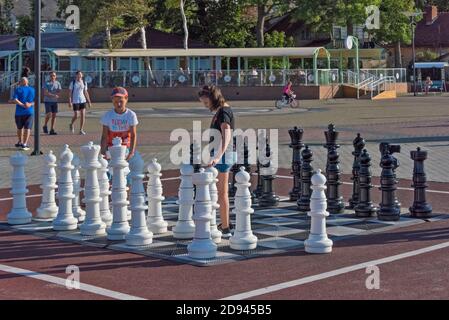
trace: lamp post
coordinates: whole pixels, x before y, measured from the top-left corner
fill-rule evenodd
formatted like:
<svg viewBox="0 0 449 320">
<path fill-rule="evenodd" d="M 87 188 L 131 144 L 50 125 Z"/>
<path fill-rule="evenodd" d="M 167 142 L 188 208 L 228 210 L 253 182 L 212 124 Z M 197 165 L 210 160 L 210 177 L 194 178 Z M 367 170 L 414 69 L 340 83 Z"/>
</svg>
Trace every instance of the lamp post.
<svg viewBox="0 0 449 320">
<path fill-rule="evenodd" d="M 357 37 L 351 35 L 346 38 L 345 45 L 346 49 L 351 50 L 355 46 L 356 54 L 355 69 L 356 79 L 355 83 L 357 88 L 357 99 L 359 99 L 359 87 L 358 89 L 359 81 L 359 41 Z"/>
<path fill-rule="evenodd" d="M 34 149 L 31 155 L 38 156 L 42 154 L 40 150 L 40 113 L 41 91 L 41 36 L 40 32 L 41 22 L 41 0 L 35 0 L 34 32 L 35 43 L 34 54 L 35 83 L 35 89 L 34 120 Z"/>
<path fill-rule="evenodd" d="M 415 38 L 416 22 L 416 18 L 421 16 L 424 13 L 419 11 L 417 12 L 402 12 L 405 16 L 409 17 L 412 36 L 412 46 L 413 76 L 413 88 L 414 96 L 416 96 L 416 70 L 415 66 L 416 62 L 415 45 Z"/>
</svg>

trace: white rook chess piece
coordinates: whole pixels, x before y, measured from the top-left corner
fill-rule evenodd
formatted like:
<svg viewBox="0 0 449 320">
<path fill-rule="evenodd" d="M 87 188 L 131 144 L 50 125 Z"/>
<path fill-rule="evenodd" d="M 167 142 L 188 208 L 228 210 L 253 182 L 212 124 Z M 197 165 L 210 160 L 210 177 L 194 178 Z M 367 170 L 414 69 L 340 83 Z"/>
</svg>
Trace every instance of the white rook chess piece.
<svg viewBox="0 0 449 320">
<path fill-rule="evenodd" d="M 112 206 L 113 220 L 111 226 L 107 228 L 108 240 L 124 240 L 130 229 L 128 218 L 128 211 L 127 190 L 124 169 L 129 166 L 125 158 L 126 154 L 126 146 L 123 146 L 120 138 L 117 137 L 113 139 L 113 146 L 109 148 L 111 156 L 110 166 L 113 168 L 112 183 Z"/>
<path fill-rule="evenodd" d="M 311 210 L 308 214 L 311 218 L 311 230 L 308 238 L 305 242 L 305 251 L 309 253 L 330 253 L 332 250 L 333 241 L 327 238 L 326 227 L 326 217 L 330 215 L 327 211 L 327 201 L 325 193 L 326 187 L 326 180 L 325 176 L 321 174 L 321 170 L 317 170 L 311 179 L 313 192 L 312 193 L 310 205 Z"/>
<path fill-rule="evenodd" d="M 153 159 L 151 163 L 148 165 L 147 170 L 149 179 L 147 187 L 147 193 L 149 209 L 148 212 L 148 220 L 147 222 L 149 230 L 156 234 L 161 234 L 167 232 L 167 223 L 164 219 L 162 213 L 162 202 L 165 198 L 163 196 L 163 191 L 162 184 L 160 179 L 161 175 L 161 167 L 157 160 L 158 159 Z"/>
<path fill-rule="evenodd" d="M 107 174 L 108 172 L 108 162 L 100 154 L 99 160 L 101 167 L 99 170 L 100 197 L 102 201 L 100 203 L 100 215 L 102 220 L 108 228 L 112 223 L 112 214 L 110 210 L 110 206 L 109 197 L 111 195 L 109 179 Z"/>
<path fill-rule="evenodd" d="M 194 196 L 194 189 L 192 180 L 192 176 L 194 172 L 194 169 L 192 165 L 182 164 L 180 169 L 181 177 L 180 176 L 181 181 L 178 193 L 178 199 L 177 203 L 179 207 L 178 221 L 173 229 L 173 234 L 174 238 L 179 239 L 192 239 L 194 235 L 195 229 L 195 225 L 192 219 L 193 212 Z"/>
<path fill-rule="evenodd" d="M 57 216 L 53 222 L 53 229 L 57 231 L 65 231 L 77 229 L 78 220 L 74 217 L 72 209 L 72 202 L 74 198 L 73 189 L 73 182 L 71 172 L 73 169 L 72 163 L 73 158 L 73 154 L 68 145 L 64 145 L 64 146 L 59 158 L 59 163 L 58 198 L 58 202 L 59 208 Z"/>
<path fill-rule="evenodd" d="M 209 188 L 210 188 L 211 205 L 212 209 L 211 214 L 211 223 L 210 221 L 211 236 L 212 240 L 217 244 L 221 242 L 222 234 L 217 227 L 217 220 L 216 222 L 217 211 L 220 207 L 218 203 L 218 192 L 216 183 L 218 182 L 218 171 L 215 167 L 210 167 L 205 171 L 212 174 L 212 181 Z"/>
<path fill-rule="evenodd" d="M 217 245 L 212 241 L 210 229 L 211 214 L 212 210 L 209 187 L 212 182 L 213 178 L 212 174 L 208 172 L 205 172 L 204 168 L 201 168 L 199 173 L 195 173 L 193 176 L 193 182 L 196 187 L 196 192 L 195 199 L 193 220 L 195 221 L 195 234 L 192 243 L 188 245 L 188 252 L 190 258 L 197 259 L 212 259 L 216 257 Z"/>
<path fill-rule="evenodd" d="M 144 170 L 144 161 L 138 152 L 129 160 L 130 169 L 131 185 L 130 202 L 132 215 L 130 232 L 126 237 L 126 244 L 130 246 L 143 246 L 151 244 L 153 235 L 148 229 L 146 222 L 146 211 L 149 207 L 145 205 L 145 191 L 143 186 Z"/>
<path fill-rule="evenodd" d="M 244 167 L 241 167 L 235 178 L 237 191 L 236 192 L 234 200 L 235 208 L 233 211 L 236 217 L 235 231 L 230 240 L 230 248 L 236 250 L 254 250 L 257 246 L 258 238 L 252 233 L 250 216 L 254 211 L 252 208 L 251 194 L 249 188 L 251 186 L 250 182 L 250 176 L 248 172 L 246 172 Z"/>
<path fill-rule="evenodd" d="M 74 196 L 75 196 L 72 203 L 72 209 L 74 217 L 78 219 L 78 222 L 83 222 L 85 219 L 86 212 L 85 211 L 81 209 L 80 202 L 80 193 L 83 189 L 81 187 L 81 182 L 80 177 L 79 170 L 81 166 L 80 162 L 80 158 L 76 155 L 75 154 L 72 161 L 72 166 L 73 164 L 74 168 L 72 171 L 72 176 L 74 192 Z"/>
<path fill-rule="evenodd" d="M 83 168 L 86 172 L 84 191 L 84 202 L 86 205 L 86 214 L 84 223 L 80 227 L 81 234 L 87 236 L 100 236 L 105 234 L 106 225 L 102 220 L 100 214 L 100 204 L 101 200 L 100 195 L 100 189 L 98 179 L 98 174 L 97 170 L 101 168 L 101 165 L 98 160 L 100 150 L 100 146 L 92 144 L 94 142 L 90 142 L 86 145 L 81 147 L 81 152 L 83 156 Z"/>
<path fill-rule="evenodd" d="M 55 169 L 56 165 L 56 158 L 52 151 L 49 151 L 49 153 L 43 157 L 44 163 L 42 178 L 42 183 L 41 188 L 43 192 L 41 206 L 37 210 L 37 214 L 34 220 L 43 221 L 52 221 L 57 216 L 58 210 L 55 199 L 55 190 L 57 189 L 56 178 L 56 173 Z"/>
<path fill-rule="evenodd" d="M 17 153 L 10 157 L 10 163 L 13 167 L 11 179 L 11 189 L 10 193 L 13 197 L 13 205 L 12 209 L 7 216 L 8 223 L 12 225 L 17 225 L 30 223 L 32 218 L 32 214 L 27 210 L 26 197 L 26 193 L 29 191 L 26 187 L 26 178 L 24 169 L 27 162 L 27 157 L 21 153 L 17 152 Z"/>
</svg>

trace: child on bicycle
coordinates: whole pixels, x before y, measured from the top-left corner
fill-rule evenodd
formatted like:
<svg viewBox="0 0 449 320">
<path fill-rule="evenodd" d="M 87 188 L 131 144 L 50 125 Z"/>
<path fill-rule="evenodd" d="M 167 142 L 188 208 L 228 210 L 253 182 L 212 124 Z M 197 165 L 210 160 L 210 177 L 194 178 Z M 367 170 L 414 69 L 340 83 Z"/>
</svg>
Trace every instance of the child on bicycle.
<svg viewBox="0 0 449 320">
<path fill-rule="evenodd" d="M 293 82 L 289 81 L 288 82 L 284 88 L 283 89 L 283 96 L 286 101 L 289 101 L 291 98 L 293 94 L 292 87 L 292 83 Z"/>
</svg>

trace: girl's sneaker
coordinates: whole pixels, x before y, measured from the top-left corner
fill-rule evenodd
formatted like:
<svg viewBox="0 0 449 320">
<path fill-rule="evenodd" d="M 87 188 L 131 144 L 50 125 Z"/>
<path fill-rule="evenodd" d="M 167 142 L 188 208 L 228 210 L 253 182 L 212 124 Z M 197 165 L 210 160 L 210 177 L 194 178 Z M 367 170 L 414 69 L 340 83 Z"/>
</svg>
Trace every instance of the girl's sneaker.
<svg viewBox="0 0 449 320">
<path fill-rule="evenodd" d="M 31 149 L 25 144 L 23 144 L 21 148 L 22 148 L 23 151 L 27 151 Z"/>
<path fill-rule="evenodd" d="M 222 238 L 227 239 L 229 239 L 232 235 L 230 227 L 225 228 L 224 229 L 220 223 L 217 227 L 218 229 L 222 234 Z"/>
<path fill-rule="evenodd" d="M 15 144 L 15 147 L 18 148 L 22 148 L 23 144 L 22 146 L 22 143 L 19 142 Z"/>
<path fill-rule="evenodd" d="M 82 130 L 80 130 L 79 134 L 82 135 L 86 135 L 86 132 Z"/>
</svg>

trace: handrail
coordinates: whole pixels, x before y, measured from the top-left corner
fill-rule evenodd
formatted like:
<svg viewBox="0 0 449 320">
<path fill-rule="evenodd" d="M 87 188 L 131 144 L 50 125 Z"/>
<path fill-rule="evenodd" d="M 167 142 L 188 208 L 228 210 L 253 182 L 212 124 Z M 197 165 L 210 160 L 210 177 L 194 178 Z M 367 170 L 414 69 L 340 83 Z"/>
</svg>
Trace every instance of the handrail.
<svg viewBox="0 0 449 320">
<path fill-rule="evenodd" d="M 373 94 L 376 90 L 374 89 L 377 88 L 377 93 L 376 95 L 380 94 L 381 90 L 381 85 L 384 85 L 384 92 L 385 90 L 385 84 L 390 83 L 394 83 L 396 87 L 396 81 L 395 77 L 391 76 L 386 76 L 388 77 L 384 77 L 377 80 L 372 83 L 371 98 L 372 100 L 373 96 Z"/>
</svg>

